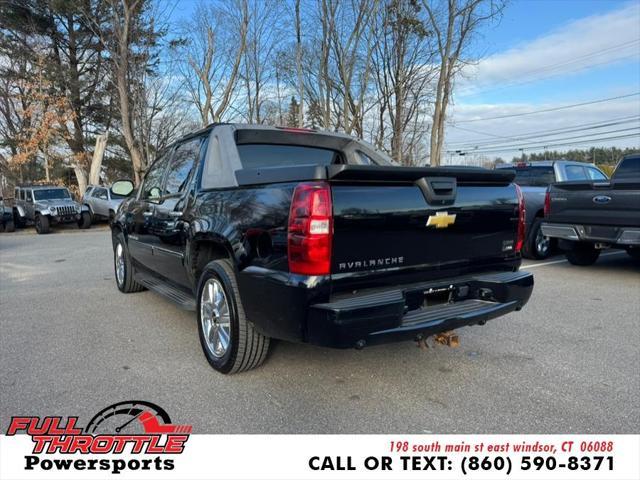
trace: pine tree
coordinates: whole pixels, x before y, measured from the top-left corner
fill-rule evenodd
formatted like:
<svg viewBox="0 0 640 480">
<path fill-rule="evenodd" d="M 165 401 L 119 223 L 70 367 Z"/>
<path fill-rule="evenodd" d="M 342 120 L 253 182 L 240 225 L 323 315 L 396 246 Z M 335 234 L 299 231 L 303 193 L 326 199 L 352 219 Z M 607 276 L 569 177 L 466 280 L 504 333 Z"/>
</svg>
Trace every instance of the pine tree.
<svg viewBox="0 0 640 480">
<path fill-rule="evenodd" d="M 298 127 L 298 118 L 300 107 L 295 97 L 292 96 L 289 106 L 286 118 L 286 125 L 290 127 Z"/>
</svg>

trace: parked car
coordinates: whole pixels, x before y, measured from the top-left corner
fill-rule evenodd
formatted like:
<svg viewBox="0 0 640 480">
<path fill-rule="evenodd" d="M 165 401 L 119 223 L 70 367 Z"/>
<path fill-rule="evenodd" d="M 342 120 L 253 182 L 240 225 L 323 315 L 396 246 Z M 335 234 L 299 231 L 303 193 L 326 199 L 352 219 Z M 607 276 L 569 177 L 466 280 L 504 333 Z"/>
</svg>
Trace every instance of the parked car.
<svg viewBox="0 0 640 480">
<path fill-rule="evenodd" d="M 125 197 L 115 194 L 107 187 L 91 185 L 86 189 L 81 202 L 90 210 L 92 221 L 101 219 L 111 221 L 114 217 L 118 207 Z"/>
<path fill-rule="evenodd" d="M 5 206 L 4 198 L 0 195 L 0 231 L 11 232 L 15 231 L 15 227 L 13 219 L 13 212 L 11 206 Z"/>
<path fill-rule="evenodd" d="M 471 168 L 415 168 L 392 166 L 387 158 L 368 145 L 347 136 L 300 129 L 219 124 L 186 136 L 161 153 L 149 169 L 136 195 L 124 201 L 111 224 L 116 284 L 124 294 L 150 288 L 185 308 L 197 311 L 199 335 L 204 354 L 213 368 L 227 374 L 251 369 L 265 361 L 271 338 L 339 348 L 357 348 L 391 341 L 416 340 L 468 325 L 483 325 L 486 321 L 524 307 L 533 289 L 533 275 L 519 270 L 524 229 L 524 207 L 518 187 L 512 183 L 513 172 Z M 116 182 L 111 190 L 124 195 L 134 187 L 130 182 Z"/>
<path fill-rule="evenodd" d="M 15 204 L 13 208 L 14 221 L 17 227 L 23 227 L 28 224 L 33 223 L 38 234 L 44 234 L 49 233 L 51 226 L 58 224 L 76 223 L 82 229 L 89 228 L 91 223 L 90 213 L 87 208 L 74 201 L 68 189 L 64 187 L 49 185 L 24 185 L 15 187 Z"/>
<path fill-rule="evenodd" d="M 503 164 L 495 167 L 501 169 L 513 169 L 515 173 L 515 181 L 521 188 L 525 199 L 526 219 L 526 237 L 523 249 L 523 256 L 532 259 L 546 259 L 556 250 L 555 240 L 544 236 L 540 228 L 544 217 L 544 201 L 547 188 L 551 183 L 558 182 L 584 180 L 607 180 L 607 176 L 593 164 L 564 160 L 522 162 L 515 164 Z"/>
<path fill-rule="evenodd" d="M 545 219 L 542 225 L 544 235 L 557 239 L 561 248 L 566 251 L 566 258 L 574 265 L 591 265 L 596 261 L 603 249 L 612 248 L 625 249 L 633 258 L 640 258 L 640 154 L 626 156 L 619 162 L 610 180 L 600 180 L 578 181 L 552 184 L 547 194 L 545 205 Z"/>
</svg>

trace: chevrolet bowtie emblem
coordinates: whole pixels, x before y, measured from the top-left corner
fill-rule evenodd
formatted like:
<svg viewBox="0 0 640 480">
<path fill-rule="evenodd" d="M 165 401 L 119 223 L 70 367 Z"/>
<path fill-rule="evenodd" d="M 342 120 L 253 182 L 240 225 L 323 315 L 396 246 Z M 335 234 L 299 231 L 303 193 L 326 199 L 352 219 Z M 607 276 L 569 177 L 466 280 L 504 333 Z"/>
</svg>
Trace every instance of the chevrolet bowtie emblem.
<svg viewBox="0 0 640 480">
<path fill-rule="evenodd" d="M 454 224 L 456 218 L 456 214 L 449 214 L 445 211 L 446 212 L 438 212 L 434 215 L 429 216 L 426 226 L 428 227 L 433 226 L 438 229 L 446 228 L 450 225 Z"/>
</svg>

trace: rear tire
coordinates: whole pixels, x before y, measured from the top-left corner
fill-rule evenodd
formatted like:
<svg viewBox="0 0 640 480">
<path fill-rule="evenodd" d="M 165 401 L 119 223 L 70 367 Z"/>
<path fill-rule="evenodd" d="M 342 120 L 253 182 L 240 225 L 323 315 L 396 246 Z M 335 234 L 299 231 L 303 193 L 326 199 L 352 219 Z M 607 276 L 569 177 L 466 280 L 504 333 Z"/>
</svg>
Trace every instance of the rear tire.
<svg viewBox="0 0 640 480">
<path fill-rule="evenodd" d="M 15 230 L 15 225 L 13 221 L 14 220 L 10 220 L 5 223 L 5 228 L 4 226 L 5 232 L 14 232 Z"/>
<path fill-rule="evenodd" d="M 566 257 L 569 262 L 574 265 L 585 266 L 591 265 L 596 262 L 600 254 L 600 250 L 596 249 L 594 245 L 589 243 L 576 243 L 573 248 L 573 249 L 566 252 Z"/>
<path fill-rule="evenodd" d="M 636 248 L 634 249 L 628 249 L 627 252 L 630 257 L 636 260 L 640 260 L 640 248 Z"/>
<path fill-rule="evenodd" d="M 90 228 L 91 224 L 91 215 L 88 211 L 84 211 L 81 213 L 81 217 L 79 221 L 78 219 L 78 227 L 81 229 L 86 229 Z"/>
<path fill-rule="evenodd" d="M 554 243 L 552 239 L 548 237 L 544 237 L 542 234 L 541 227 L 543 220 L 542 218 L 535 218 L 531 225 L 529 234 L 523 250 L 523 255 L 525 258 L 539 260 L 545 259 L 552 255 Z"/>
<path fill-rule="evenodd" d="M 124 293 L 135 293 L 144 290 L 144 287 L 134 280 L 134 271 L 123 234 L 119 232 L 114 238 L 113 244 L 114 254 L 114 272 L 117 286 L 120 291 Z"/>
<path fill-rule="evenodd" d="M 233 265 L 229 259 L 214 260 L 206 265 L 200 279 L 198 287 L 198 329 L 200 341 L 205 356 L 210 365 L 216 370 L 225 374 L 231 374 L 246 371 L 260 366 L 265 360 L 269 351 L 270 338 L 263 335 L 256 331 L 253 324 L 246 317 L 240 298 Z M 216 334 L 223 338 L 228 335 L 226 347 L 216 352 L 217 347 L 215 328 L 224 332 Z M 223 327 L 228 324 L 228 331 Z M 215 287 L 216 294 L 212 293 Z"/>
<path fill-rule="evenodd" d="M 24 228 L 25 224 L 25 221 L 22 219 L 17 211 L 18 210 L 14 210 L 14 223 L 15 227 L 20 228 Z"/>
<path fill-rule="evenodd" d="M 44 215 L 37 215 L 35 218 L 35 229 L 38 234 L 48 234 L 50 231 L 50 222 L 48 217 Z"/>
</svg>

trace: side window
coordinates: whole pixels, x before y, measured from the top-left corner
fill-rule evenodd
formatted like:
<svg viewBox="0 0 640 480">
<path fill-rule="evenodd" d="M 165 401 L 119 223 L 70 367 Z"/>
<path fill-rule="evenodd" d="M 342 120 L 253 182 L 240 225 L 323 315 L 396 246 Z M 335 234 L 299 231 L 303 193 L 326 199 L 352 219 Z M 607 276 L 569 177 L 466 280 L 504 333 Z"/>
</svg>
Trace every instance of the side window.
<svg viewBox="0 0 640 480">
<path fill-rule="evenodd" d="M 567 180 L 571 181 L 576 180 L 585 180 L 587 179 L 586 175 L 582 166 L 572 165 L 568 165 L 565 169 Z"/>
<path fill-rule="evenodd" d="M 32 197 L 32 191 L 30 190 L 26 190 L 26 198 L 25 196 L 26 201 L 31 202 L 33 198 Z"/>
<path fill-rule="evenodd" d="M 358 160 L 364 165 L 376 165 L 376 164 L 368 155 L 363 152 L 358 150 L 356 153 L 358 157 Z"/>
<path fill-rule="evenodd" d="M 188 182 L 191 177 L 191 172 L 199 157 L 201 142 L 202 139 L 198 137 L 190 140 L 177 146 L 172 157 L 172 160 L 168 169 L 164 190 L 164 195 L 173 195 L 180 194 L 186 190 Z"/>
<path fill-rule="evenodd" d="M 15 188 L 14 193 L 14 200 L 19 200 L 20 198 L 20 190 L 19 188 Z"/>
<path fill-rule="evenodd" d="M 84 196 L 86 197 L 90 197 L 92 193 L 94 187 L 88 187 L 85 191 Z"/>
<path fill-rule="evenodd" d="M 161 186 L 162 188 L 162 181 L 166 166 L 170 157 L 171 150 L 162 153 L 153 164 L 152 164 L 145 177 L 144 183 L 140 198 L 144 200 L 154 200 L 160 198 L 162 195 Z"/>
<path fill-rule="evenodd" d="M 100 199 L 107 200 L 108 200 L 107 190 L 103 188 L 96 188 L 93 196 Z"/>
<path fill-rule="evenodd" d="M 607 177 L 602 172 L 595 168 L 589 167 L 586 168 L 589 178 L 592 180 L 607 180 Z"/>
</svg>

